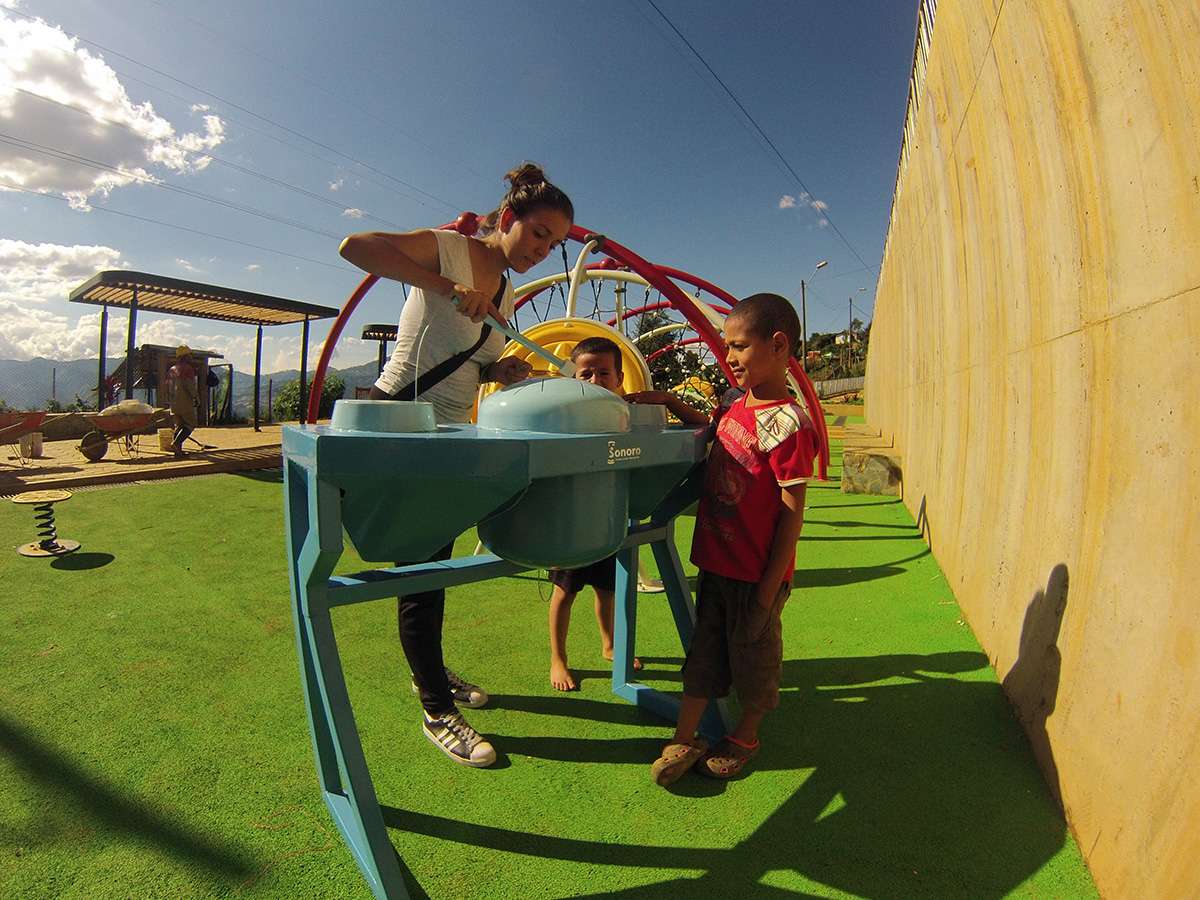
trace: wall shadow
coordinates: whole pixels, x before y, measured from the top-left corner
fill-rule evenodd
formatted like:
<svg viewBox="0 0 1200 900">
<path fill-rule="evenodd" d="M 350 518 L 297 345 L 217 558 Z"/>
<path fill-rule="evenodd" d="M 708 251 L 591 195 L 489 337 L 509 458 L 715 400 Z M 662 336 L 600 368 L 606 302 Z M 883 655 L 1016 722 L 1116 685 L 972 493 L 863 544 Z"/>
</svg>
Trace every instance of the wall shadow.
<svg viewBox="0 0 1200 900">
<path fill-rule="evenodd" d="M 866 566 L 836 567 L 797 567 L 794 578 L 795 588 L 839 587 L 870 582 L 890 577 L 907 574 L 906 564 L 930 555 L 929 547 L 924 547 L 918 552 L 888 563 Z M 841 541 L 866 540 L 877 542 L 887 540 L 911 540 L 911 536 L 898 537 L 837 538 Z M 695 575 L 690 575 L 686 581 L 694 597 L 697 590 L 697 579 Z"/>
<path fill-rule="evenodd" d="M 662 877 L 649 885 L 600 891 L 588 896 L 652 900 L 689 896 L 737 896 L 740 900 L 809 897 L 804 887 L 815 882 L 867 900 L 997 900 L 1010 894 L 1060 850 L 1066 839 L 1065 823 L 1041 781 L 1009 706 L 982 652 L 962 652 L 785 661 L 781 706 L 762 723 L 763 748 L 748 778 L 725 784 L 689 775 L 674 784 L 682 815 L 705 815 L 701 799 L 730 789 L 753 794 L 755 773 L 794 771 L 796 787 L 750 834 L 720 846 L 643 846 L 554 835 L 523 832 L 383 806 L 383 817 L 389 828 L 468 845 L 590 865 L 652 869 Z M 505 742 L 506 750 L 542 758 L 607 763 L 645 761 L 662 746 L 661 722 L 653 720 L 654 737 L 607 742 L 568 737 Z M 510 696 L 505 706 L 521 705 Z"/>
<path fill-rule="evenodd" d="M 1025 731 L 1036 759 L 1057 804 L 1062 808 L 1061 786 L 1046 723 L 1054 711 L 1060 682 L 1062 661 L 1057 642 L 1065 612 L 1069 587 L 1069 570 L 1064 563 L 1052 568 L 1045 590 L 1039 590 L 1026 609 L 1019 643 L 1018 658 L 1003 680 L 1003 687 Z"/>
<path fill-rule="evenodd" d="M 76 840 L 82 822 L 88 827 L 101 827 L 114 833 L 131 836 L 164 853 L 188 861 L 210 873 L 212 890 L 226 890 L 230 880 L 241 881 L 255 874 L 257 868 L 245 848 L 188 827 L 155 810 L 162 802 L 138 797 L 120 785 L 103 780 L 23 728 L 0 716 L 0 749 L 29 787 L 24 793 L 31 794 L 30 826 L 22 839 L 30 845 L 52 843 L 60 839 L 67 843 Z M 11 783 L 5 789 L 16 789 Z"/>
</svg>

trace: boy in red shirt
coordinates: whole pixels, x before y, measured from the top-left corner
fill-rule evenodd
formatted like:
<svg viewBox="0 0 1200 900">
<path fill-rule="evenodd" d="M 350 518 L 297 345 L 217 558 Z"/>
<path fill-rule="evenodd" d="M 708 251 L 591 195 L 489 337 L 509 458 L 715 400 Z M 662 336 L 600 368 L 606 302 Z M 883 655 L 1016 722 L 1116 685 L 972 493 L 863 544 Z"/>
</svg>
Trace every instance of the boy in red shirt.
<svg viewBox="0 0 1200 900">
<path fill-rule="evenodd" d="M 700 569 L 697 585 L 697 623 L 683 667 L 683 697 L 675 735 L 651 769 L 656 783 L 667 786 L 694 765 L 704 775 L 723 779 L 737 775 L 758 752 L 757 727 L 763 715 L 777 706 L 782 667 L 782 608 L 790 593 L 798 538 L 802 527 L 807 479 L 812 475 L 818 440 L 816 429 L 788 389 L 788 365 L 799 339 L 800 324 L 792 303 L 775 294 L 756 294 L 736 304 L 725 322 L 726 357 L 741 391 L 729 390 L 715 414 L 716 436 L 708 461 L 703 491 L 698 507 L 691 559 Z M 713 748 L 695 734 L 710 699 L 726 697 L 735 686 L 743 713 L 735 729 Z"/>
</svg>

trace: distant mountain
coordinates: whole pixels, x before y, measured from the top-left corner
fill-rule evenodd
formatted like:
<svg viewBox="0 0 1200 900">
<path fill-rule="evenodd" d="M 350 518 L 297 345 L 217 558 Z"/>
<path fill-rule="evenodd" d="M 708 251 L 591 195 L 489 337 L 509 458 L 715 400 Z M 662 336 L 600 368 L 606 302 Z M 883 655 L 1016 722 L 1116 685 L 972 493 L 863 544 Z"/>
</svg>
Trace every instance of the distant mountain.
<svg viewBox="0 0 1200 900">
<path fill-rule="evenodd" d="M 327 374 L 340 376 L 345 383 L 345 398 L 354 399 L 356 387 L 370 387 L 378 376 L 378 366 L 375 361 L 361 365 L 341 370 L 330 368 Z M 273 400 L 288 383 L 299 380 L 299 369 L 291 369 L 260 376 L 260 419 L 268 418 L 268 394 Z M 248 372 L 237 370 L 233 377 L 233 408 L 235 413 L 249 416 L 252 412 L 254 376 L 252 371 Z M 311 383 L 315 362 L 306 375 Z M 225 378 L 223 369 L 220 377 Z"/>
<path fill-rule="evenodd" d="M 36 358 L 28 361 L 0 360 L 0 398 L 9 408 L 36 410 L 46 408 L 52 397 L 64 406 L 73 405 L 76 396 L 95 409 L 98 359 L 59 361 Z M 233 376 L 233 410 L 236 415 L 248 416 L 252 414 L 254 371 L 235 370 Z M 268 392 L 274 398 L 286 384 L 299 379 L 299 369 L 274 372 L 260 375 L 260 419 L 268 418 Z M 346 383 L 345 397 L 353 399 L 356 387 L 369 387 L 377 378 L 377 362 L 372 362 L 342 370 L 329 369 L 329 373 L 341 377 Z M 105 371 L 110 373 L 122 363 L 124 357 L 108 360 Z M 145 392 L 135 388 L 134 398 L 145 399 Z M 218 371 L 223 382 L 229 369 L 221 367 Z M 310 369 L 307 375 L 311 381 L 314 371 Z"/>
</svg>

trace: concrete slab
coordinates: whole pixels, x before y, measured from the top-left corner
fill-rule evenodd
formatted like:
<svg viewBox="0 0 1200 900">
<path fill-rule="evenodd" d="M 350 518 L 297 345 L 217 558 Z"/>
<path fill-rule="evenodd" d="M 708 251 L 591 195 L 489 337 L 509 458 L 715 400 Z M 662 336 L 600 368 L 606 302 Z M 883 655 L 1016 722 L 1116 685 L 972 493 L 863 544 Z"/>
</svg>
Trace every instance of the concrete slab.
<svg viewBox="0 0 1200 900">
<path fill-rule="evenodd" d="M 246 471 L 281 467 L 281 425 L 262 425 L 257 433 L 251 426 L 200 428 L 186 444 L 187 452 L 181 457 L 160 449 L 158 436 L 154 431 L 136 436 L 128 442 L 123 439 L 111 441 L 104 458 L 96 462 L 88 462 L 78 449 L 79 440 L 43 441 L 41 455 L 24 460 L 12 447 L 0 447 L 0 496 L 9 496 L 26 491 L 76 487 L 98 484 L 123 483 L 236 471 Z"/>
</svg>

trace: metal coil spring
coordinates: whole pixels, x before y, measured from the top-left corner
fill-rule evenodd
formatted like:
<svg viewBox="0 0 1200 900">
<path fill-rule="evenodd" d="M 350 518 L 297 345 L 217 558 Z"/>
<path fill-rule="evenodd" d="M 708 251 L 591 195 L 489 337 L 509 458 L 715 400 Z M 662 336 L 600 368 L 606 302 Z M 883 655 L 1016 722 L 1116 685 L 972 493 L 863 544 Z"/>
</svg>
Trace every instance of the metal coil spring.
<svg viewBox="0 0 1200 900">
<path fill-rule="evenodd" d="M 42 548 L 54 547 L 57 543 L 56 528 L 54 518 L 54 502 L 44 502 L 35 505 L 35 521 L 38 528 L 38 535 L 41 539 L 39 543 Z"/>
</svg>

